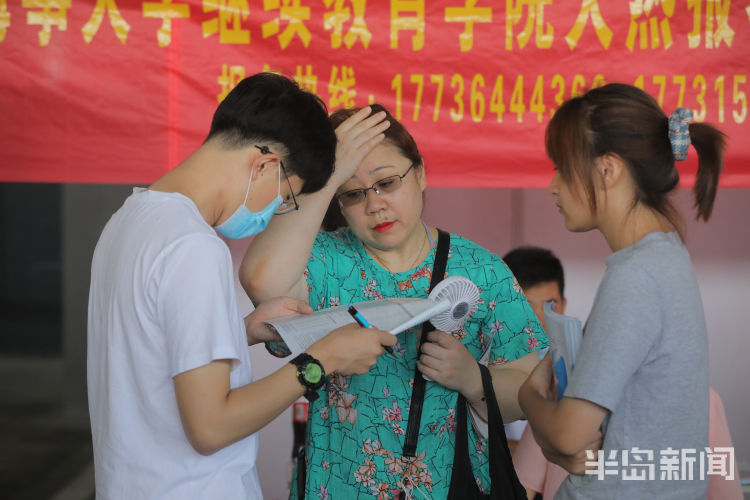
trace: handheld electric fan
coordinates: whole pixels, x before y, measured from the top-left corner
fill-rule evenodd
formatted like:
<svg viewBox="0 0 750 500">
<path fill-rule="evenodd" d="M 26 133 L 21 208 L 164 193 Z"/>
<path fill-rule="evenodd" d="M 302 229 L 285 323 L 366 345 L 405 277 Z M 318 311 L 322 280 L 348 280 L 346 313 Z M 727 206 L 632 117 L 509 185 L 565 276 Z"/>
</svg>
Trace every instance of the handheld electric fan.
<svg viewBox="0 0 750 500">
<path fill-rule="evenodd" d="M 428 299 L 436 304 L 414 316 L 408 321 L 391 330 L 390 333 L 395 334 L 402 332 L 429 319 L 437 329 L 448 332 L 461 328 L 470 315 L 476 310 L 480 296 L 478 287 L 468 278 L 457 276 L 451 276 L 441 281 L 430 293 Z"/>
<path fill-rule="evenodd" d="M 470 315 L 476 311 L 480 297 L 478 288 L 470 279 L 460 276 L 451 276 L 439 282 L 430 293 L 428 298 L 437 303 L 447 300 L 450 304 L 450 308 L 435 315 L 430 320 L 436 329 L 448 332 L 461 328 Z"/>
</svg>

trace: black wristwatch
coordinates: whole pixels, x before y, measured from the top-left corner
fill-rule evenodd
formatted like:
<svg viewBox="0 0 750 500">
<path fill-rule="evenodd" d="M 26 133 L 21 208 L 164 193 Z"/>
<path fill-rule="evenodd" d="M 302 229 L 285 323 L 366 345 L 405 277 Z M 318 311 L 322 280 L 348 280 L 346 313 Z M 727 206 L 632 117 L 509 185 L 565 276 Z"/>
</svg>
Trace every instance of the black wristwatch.
<svg viewBox="0 0 750 500">
<path fill-rule="evenodd" d="M 323 386 L 325 382 L 325 372 L 321 363 L 316 359 L 306 353 L 302 353 L 289 362 L 297 367 L 297 377 L 299 381 L 306 389 L 304 396 L 311 402 L 318 398 L 318 394 L 317 390 Z"/>
</svg>

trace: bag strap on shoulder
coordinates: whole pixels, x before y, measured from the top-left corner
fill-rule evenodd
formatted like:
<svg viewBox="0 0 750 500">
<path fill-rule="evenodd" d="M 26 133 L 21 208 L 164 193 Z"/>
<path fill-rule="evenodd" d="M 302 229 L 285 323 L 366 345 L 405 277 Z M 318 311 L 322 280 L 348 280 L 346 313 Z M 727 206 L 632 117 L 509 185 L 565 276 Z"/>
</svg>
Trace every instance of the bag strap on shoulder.
<svg viewBox="0 0 750 500">
<path fill-rule="evenodd" d="M 415 365 L 415 370 L 410 409 L 403 451 L 403 456 L 414 457 L 416 452 L 425 388 L 425 381 L 420 371 Z M 447 267 L 447 258 L 450 245 L 450 234 L 438 228 L 438 241 L 429 290 L 431 291 L 443 278 Z M 436 328 L 428 321 L 423 324 L 420 336 L 420 347 L 427 341 L 427 334 Z"/>
</svg>

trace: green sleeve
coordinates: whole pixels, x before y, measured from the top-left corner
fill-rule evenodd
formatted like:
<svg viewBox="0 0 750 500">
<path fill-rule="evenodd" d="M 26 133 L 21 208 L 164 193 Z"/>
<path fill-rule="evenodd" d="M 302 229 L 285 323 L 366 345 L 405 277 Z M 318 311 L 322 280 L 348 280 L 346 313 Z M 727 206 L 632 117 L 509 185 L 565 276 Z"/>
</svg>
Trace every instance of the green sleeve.
<svg viewBox="0 0 750 500">
<path fill-rule="evenodd" d="M 326 306 L 326 302 L 328 295 L 328 277 L 333 272 L 334 264 L 334 256 L 336 253 L 336 242 L 340 237 L 341 231 L 331 233 L 323 232 L 319 232 L 315 240 L 305 272 L 308 289 L 309 299 L 309 304 L 315 311 Z"/>
<path fill-rule="evenodd" d="M 488 313 L 481 330 L 492 338 L 492 345 L 489 358 L 490 364 L 502 363 L 515 360 L 530 353 L 547 347 L 548 339 L 540 323 L 524 295 L 517 281 L 503 261 L 499 259 L 494 262 L 489 272 L 486 297 L 491 297 L 488 305 Z"/>
</svg>

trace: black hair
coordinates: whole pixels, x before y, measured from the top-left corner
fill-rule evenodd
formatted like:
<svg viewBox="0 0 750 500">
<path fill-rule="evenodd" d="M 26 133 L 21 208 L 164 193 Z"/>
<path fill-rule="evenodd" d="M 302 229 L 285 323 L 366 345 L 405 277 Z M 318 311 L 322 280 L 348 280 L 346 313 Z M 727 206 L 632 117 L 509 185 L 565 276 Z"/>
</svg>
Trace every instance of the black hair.
<svg viewBox="0 0 750 500">
<path fill-rule="evenodd" d="M 561 262 L 552 251 L 544 248 L 532 246 L 522 246 L 509 251 L 503 258 L 504 262 L 515 276 L 521 287 L 525 289 L 547 282 L 557 282 L 560 296 L 564 298 L 564 274 Z"/>
<path fill-rule="evenodd" d="M 668 118 L 655 99 L 639 88 L 627 84 L 613 83 L 589 91 L 582 95 L 569 99 L 557 110 L 547 126 L 545 139 L 547 154 L 566 183 L 575 179 L 581 181 L 591 210 L 595 210 L 594 183 L 595 159 L 607 154 L 614 154 L 621 158 L 630 172 L 636 187 L 634 205 L 640 202 L 661 214 L 683 236 L 682 218 L 667 196 L 678 185 L 679 177 L 668 134 L 669 126 Z M 710 217 L 722 168 L 726 136 L 712 125 L 704 123 L 689 123 L 690 141 L 697 152 L 699 161 L 694 190 L 697 217 L 706 220 Z"/>
<path fill-rule="evenodd" d="M 335 160 L 336 136 L 328 118 L 326 106 L 319 97 L 300 88 L 296 82 L 284 76 L 265 72 L 245 78 L 231 91 L 216 109 L 206 141 L 218 139 L 225 148 L 234 149 L 266 144 L 272 152 L 280 155 L 287 171 L 300 177 L 303 182 L 301 193 L 316 192 L 324 186 L 332 174 Z"/>
</svg>

